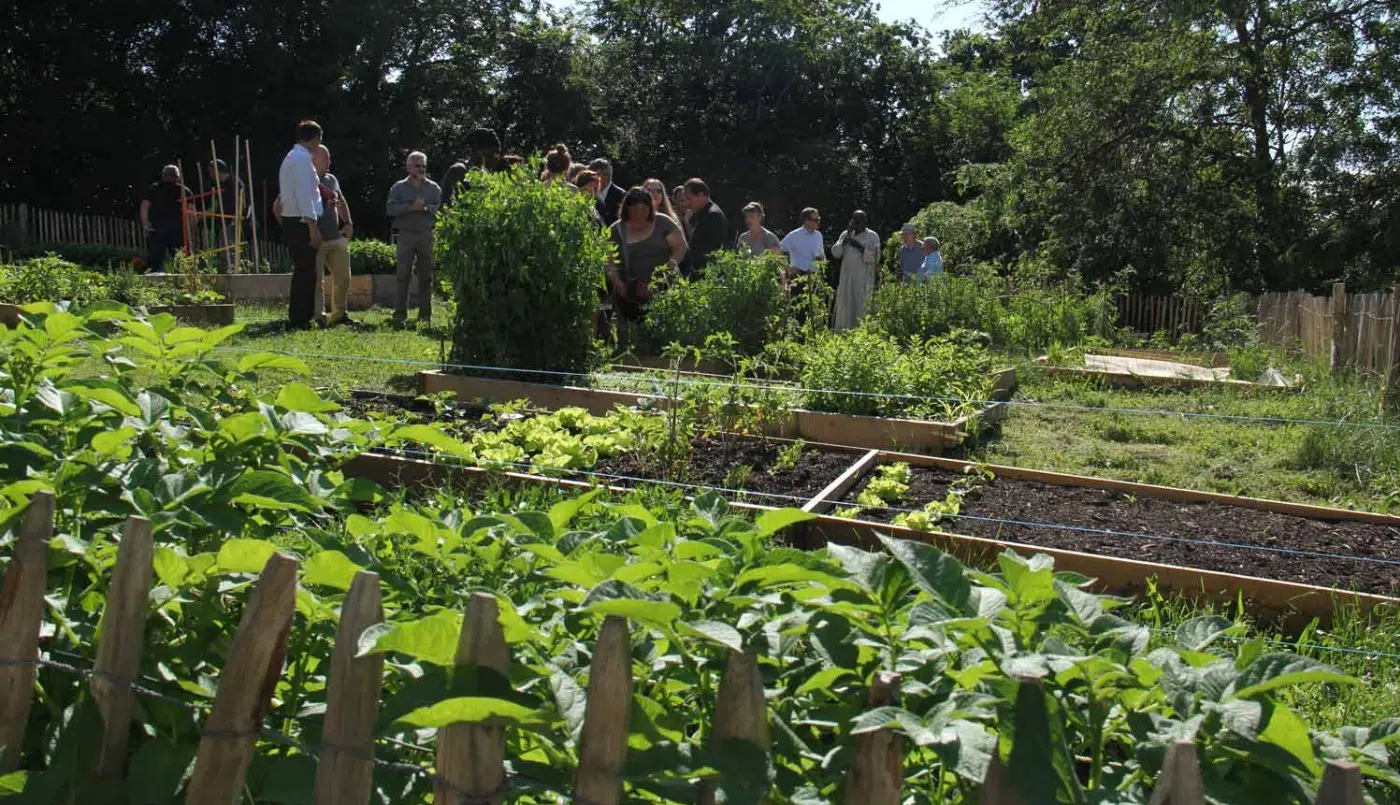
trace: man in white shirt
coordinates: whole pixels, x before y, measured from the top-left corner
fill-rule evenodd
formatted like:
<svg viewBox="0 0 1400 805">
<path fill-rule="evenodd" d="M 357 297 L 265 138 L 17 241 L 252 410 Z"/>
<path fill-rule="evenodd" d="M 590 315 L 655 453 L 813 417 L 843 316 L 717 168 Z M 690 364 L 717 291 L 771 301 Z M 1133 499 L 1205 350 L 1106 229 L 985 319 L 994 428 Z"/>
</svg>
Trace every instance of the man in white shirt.
<svg viewBox="0 0 1400 805">
<path fill-rule="evenodd" d="M 290 326 L 295 329 L 309 327 L 315 314 L 316 288 L 319 279 L 316 274 L 317 253 L 323 241 L 318 222 L 324 211 L 319 177 L 313 162 L 313 153 L 321 144 L 322 128 L 313 120 L 302 120 L 297 127 L 297 143 L 284 158 L 279 170 L 279 197 L 281 201 L 281 223 L 284 242 L 288 249 L 293 263 L 288 317 Z"/>
<path fill-rule="evenodd" d="M 779 250 L 788 256 L 790 264 L 786 275 L 789 279 L 798 274 L 809 274 L 817 268 L 817 262 L 825 259 L 825 246 L 820 230 L 821 217 L 817 208 L 807 208 L 802 211 L 802 226 L 789 232 L 779 244 Z"/>
</svg>

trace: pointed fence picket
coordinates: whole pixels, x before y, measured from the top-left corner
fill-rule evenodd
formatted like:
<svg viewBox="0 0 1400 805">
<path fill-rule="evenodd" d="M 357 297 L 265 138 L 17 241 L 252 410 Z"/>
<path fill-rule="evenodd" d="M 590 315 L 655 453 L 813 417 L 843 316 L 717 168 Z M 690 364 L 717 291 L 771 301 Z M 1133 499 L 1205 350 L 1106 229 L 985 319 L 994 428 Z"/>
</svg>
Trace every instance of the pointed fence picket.
<svg viewBox="0 0 1400 805">
<path fill-rule="evenodd" d="M 186 805 L 235 805 L 244 796 L 246 776 L 283 663 L 295 609 L 298 562 L 276 553 L 266 563 L 241 618 L 200 743 L 185 798 Z M 373 572 L 358 573 L 344 602 L 332 654 L 315 790 L 317 805 L 367 805 L 373 793 L 373 733 L 382 685 L 383 655 L 359 656 L 359 636 L 383 619 L 379 578 Z M 103 736 L 91 775 L 115 784 L 122 775 L 153 575 L 153 552 L 149 522 L 135 516 L 126 523 L 98 636 L 96 668 L 89 674 L 103 722 Z M 54 497 L 39 491 L 31 502 L 0 588 L 0 749 L 20 745 L 33 699 L 44 607 L 45 557 L 53 530 Z M 621 801 L 633 686 L 630 631 L 624 618 L 606 617 L 593 652 L 572 797 L 576 803 L 615 805 Z M 506 785 L 505 726 L 455 723 L 438 730 L 435 802 L 501 802 Z M 709 741 L 712 749 L 736 744 L 745 751 L 768 753 L 771 739 L 758 656 L 731 650 L 721 679 Z M 903 801 L 903 737 L 890 729 L 859 735 L 843 801 L 849 805 L 891 805 Z M 476 592 L 469 601 L 456 654 L 458 663 L 507 674 L 510 660 L 494 596 Z M 1151 805 L 1205 805 L 1204 789 L 1195 745 L 1184 740 L 1170 748 L 1150 799 Z M 1313 805 L 1364 805 L 1362 777 L 1356 764 L 1329 762 Z M 1024 805 L 1029 803 L 995 753 L 979 795 L 980 805 Z M 901 676 L 882 671 L 872 680 L 869 707 L 895 703 Z M 697 786 L 697 803 L 715 803 L 718 781 L 706 778 Z M 4 770 L 20 766 L 19 752 L 3 751 Z"/>
</svg>

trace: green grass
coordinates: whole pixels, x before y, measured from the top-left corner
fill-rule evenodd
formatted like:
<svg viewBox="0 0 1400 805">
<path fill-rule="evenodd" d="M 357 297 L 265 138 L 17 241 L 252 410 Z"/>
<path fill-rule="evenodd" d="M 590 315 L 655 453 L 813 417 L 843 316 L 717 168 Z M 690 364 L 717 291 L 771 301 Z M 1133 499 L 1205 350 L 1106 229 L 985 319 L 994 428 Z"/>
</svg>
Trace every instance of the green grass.
<svg viewBox="0 0 1400 805">
<path fill-rule="evenodd" d="M 352 389 L 415 393 L 417 388 L 416 372 L 436 367 L 449 347 L 447 342 L 450 312 L 445 305 L 440 305 L 429 327 L 413 325 L 414 313 L 406 330 L 391 327 L 391 311 L 381 309 L 352 313 L 355 325 L 288 332 L 281 324 L 285 319 L 285 308 L 238 307 L 238 321 L 247 324 L 247 328 L 228 342 L 229 351 L 273 351 L 295 354 L 308 364 L 312 372 L 311 384 L 342 393 Z M 283 377 L 270 375 L 263 381 L 273 388 L 292 379 L 290 375 Z"/>
<path fill-rule="evenodd" d="M 969 452 L 973 460 L 1225 493 L 1378 510 L 1400 510 L 1400 431 L 1305 424 L 1288 424 L 1178 416 L 1183 413 L 1356 423 L 1381 421 L 1380 386 L 1375 380 L 1314 375 L 1304 391 L 1292 394 L 1226 388 L 1188 390 L 1106 388 L 1090 380 L 1050 378 L 1028 365 L 1019 366 L 1019 400 L 1047 405 L 1014 405 L 1000 433 Z M 1143 413 L 1082 410 L 1077 407 L 1138 410 Z"/>
</svg>

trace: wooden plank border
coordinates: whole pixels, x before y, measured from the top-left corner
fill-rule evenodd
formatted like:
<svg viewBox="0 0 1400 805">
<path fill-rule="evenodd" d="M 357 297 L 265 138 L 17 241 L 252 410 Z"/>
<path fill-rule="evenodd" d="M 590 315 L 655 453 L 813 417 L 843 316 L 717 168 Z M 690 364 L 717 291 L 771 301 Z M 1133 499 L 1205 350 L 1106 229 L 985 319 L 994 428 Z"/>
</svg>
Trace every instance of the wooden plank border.
<svg viewBox="0 0 1400 805">
<path fill-rule="evenodd" d="M 879 461 L 881 452 L 877 450 L 870 450 L 859 458 L 829 485 L 800 508 L 806 512 L 821 514 L 830 510 L 838 500 L 847 494 L 854 486 L 860 482 Z"/>
<path fill-rule="evenodd" d="M 874 449 L 901 446 L 912 449 L 939 452 L 960 446 L 970 434 L 1005 418 L 1005 402 L 994 402 L 976 414 L 950 422 L 936 422 L 908 419 L 845 415 L 794 409 L 790 420 L 776 424 L 769 436 L 784 438 L 802 438 L 809 441 Z M 596 415 L 605 415 L 619 405 L 626 407 L 645 404 L 664 409 L 670 404 L 666 398 L 654 395 L 450 374 L 439 370 L 419 372 L 419 391 L 426 396 L 451 391 L 464 403 L 480 399 L 501 403 L 526 398 L 536 407 L 548 409 L 580 407 Z M 994 400 L 1008 400 L 1017 383 L 1014 368 L 997 372 L 993 395 Z"/>
</svg>

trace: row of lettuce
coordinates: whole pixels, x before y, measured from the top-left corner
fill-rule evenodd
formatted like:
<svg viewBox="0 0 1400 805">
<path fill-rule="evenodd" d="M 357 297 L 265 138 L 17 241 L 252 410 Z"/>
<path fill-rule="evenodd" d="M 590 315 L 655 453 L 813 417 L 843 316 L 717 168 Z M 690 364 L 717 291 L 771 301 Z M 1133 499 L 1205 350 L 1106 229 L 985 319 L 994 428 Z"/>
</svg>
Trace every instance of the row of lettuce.
<svg viewBox="0 0 1400 805">
<path fill-rule="evenodd" d="M 7 546 L 30 495 L 43 488 L 57 493 L 58 509 L 47 595 L 45 652 L 90 666 L 121 524 L 133 513 L 150 518 L 158 548 L 142 682 L 196 706 L 212 698 L 252 579 L 275 550 L 301 558 L 297 615 L 266 725 L 302 743 L 317 741 L 339 606 L 356 571 L 373 569 L 383 581 L 387 623 L 362 637 L 362 650 L 387 654 L 377 750 L 381 758 L 427 767 L 431 758 L 418 750 L 443 723 L 488 720 L 505 725 L 518 802 L 554 801 L 549 791 L 567 791 L 577 759 L 589 659 L 603 616 L 621 615 L 631 622 L 635 692 L 624 779 L 638 800 L 692 802 L 701 777 L 716 777 L 725 802 L 840 802 L 859 734 L 883 728 L 905 735 L 905 789 L 920 802 L 976 803 L 993 756 L 1007 766 L 1025 801 L 1147 802 L 1169 745 L 1185 737 L 1197 742 L 1207 794 L 1220 802 L 1310 801 L 1328 759 L 1357 761 L 1384 802 L 1400 791 L 1391 751 L 1400 721 L 1319 731 L 1293 706 L 1295 693 L 1321 685 L 1341 692 L 1361 682 L 1313 659 L 1273 651 L 1222 617 L 1195 617 L 1164 636 L 1123 617 L 1125 602 L 1088 592 L 1089 579 L 1055 571 L 1048 559 L 1002 555 L 986 570 L 971 569 L 926 544 L 888 539 L 871 551 L 833 545 L 815 552 L 785 547 L 779 533 L 807 516 L 791 509 L 746 516 L 711 494 L 687 501 L 657 493 L 630 496 L 479 486 L 467 497 L 446 487 L 413 497 L 343 473 L 344 464 L 366 450 L 405 444 L 452 453 L 463 444 L 429 425 L 355 419 L 304 383 L 290 383 L 269 399 L 251 392 L 260 373 L 307 371 L 296 359 L 267 353 L 222 360 L 214 352 L 238 327 L 206 332 L 113 308 L 82 314 L 39 312 L 0 335 L 0 483 Z M 33 802 L 90 801 L 91 735 L 95 707 L 84 681 L 46 668 L 16 773 L 0 778 L 0 792 Z M 168 702 L 143 699 L 125 789 L 126 802 L 175 803 L 200 736 L 195 712 Z M 712 741 L 714 697 L 726 657 L 737 650 L 758 655 L 767 691 L 769 739 L 758 747 Z M 513 660 L 509 677 L 451 674 L 466 596 L 477 589 L 497 595 Z M 249 777 L 249 795 L 257 802 L 311 803 L 315 759 L 265 740 Z M 399 768 L 378 768 L 374 782 L 385 802 L 427 802 L 432 781 Z M 898 706 L 867 708 L 865 692 L 879 670 L 903 675 Z M 586 437 L 589 421 L 567 422 Z"/>
</svg>

